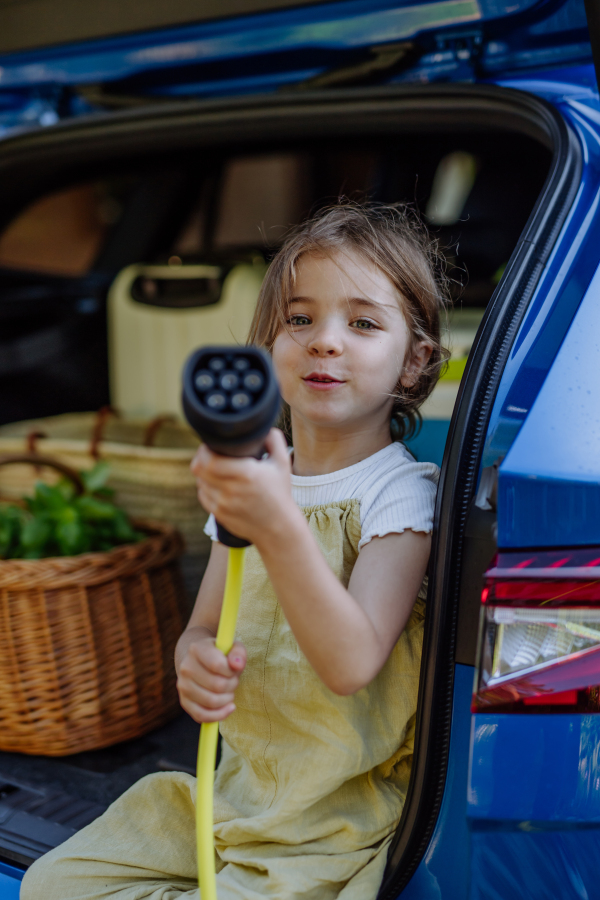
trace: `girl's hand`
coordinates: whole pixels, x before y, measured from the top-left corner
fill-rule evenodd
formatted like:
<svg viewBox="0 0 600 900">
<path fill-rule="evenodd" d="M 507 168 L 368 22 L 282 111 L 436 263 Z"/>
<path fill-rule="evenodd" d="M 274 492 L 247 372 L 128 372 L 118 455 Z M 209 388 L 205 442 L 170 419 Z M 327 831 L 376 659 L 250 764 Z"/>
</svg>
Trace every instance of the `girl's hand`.
<svg viewBox="0 0 600 900">
<path fill-rule="evenodd" d="M 214 638 L 207 636 L 195 640 L 190 644 L 179 668 L 177 686 L 181 705 L 197 723 L 220 721 L 228 717 L 235 709 L 234 694 L 239 682 L 239 676 L 246 664 L 246 651 L 244 645 L 236 641 L 227 657 L 216 648 Z"/>
<path fill-rule="evenodd" d="M 240 458 L 228 457 L 214 453 L 205 445 L 201 445 L 190 467 L 197 480 L 199 500 L 203 507 L 234 535 L 246 539 L 259 546 L 271 534 L 280 532 L 289 517 L 297 514 L 298 510 L 292 499 L 290 478 L 291 463 L 285 438 L 279 429 L 272 429 L 264 442 L 269 457 L 261 461 L 246 457 Z"/>
</svg>

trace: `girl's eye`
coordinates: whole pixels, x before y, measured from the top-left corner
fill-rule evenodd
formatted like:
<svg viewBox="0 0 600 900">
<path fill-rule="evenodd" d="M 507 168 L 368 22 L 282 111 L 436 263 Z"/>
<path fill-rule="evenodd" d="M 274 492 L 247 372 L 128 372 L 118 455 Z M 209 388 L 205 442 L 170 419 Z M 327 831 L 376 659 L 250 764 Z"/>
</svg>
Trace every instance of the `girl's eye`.
<svg viewBox="0 0 600 900">
<path fill-rule="evenodd" d="M 371 330 L 376 328 L 374 323 L 367 319 L 358 319 L 351 323 L 352 327 L 356 328 L 358 330 Z"/>
<path fill-rule="evenodd" d="M 291 316 L 287 319 L 288 324 L 296 327 L 310 324 L 310 320 L 308 316 L 300 314 L 296 314 Z"/>
</svg>

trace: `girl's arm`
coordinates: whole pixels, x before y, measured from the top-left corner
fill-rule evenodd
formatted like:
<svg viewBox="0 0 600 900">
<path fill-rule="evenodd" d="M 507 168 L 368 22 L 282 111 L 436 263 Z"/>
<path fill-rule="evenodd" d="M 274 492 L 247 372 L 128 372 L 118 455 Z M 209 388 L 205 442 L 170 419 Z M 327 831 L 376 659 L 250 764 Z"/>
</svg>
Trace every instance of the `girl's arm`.
<svg viewBox="0 0 600 900">
<path fill-rule="evenodd" d="M 409 531 L 371 540 L 360 552 L 346 590 L 330 569 L 303 517 L 290 526 L 289 537 L 293 543 L 293 548 L 282 532 L 260 545 L 259 549 L 283 610 L 301 649 L 323 682 L 334 692 L 344 695 L 353 693 L 370 683 L 384 665 L 409 618 L 426 570 L 430 548 L 430 535 Z"/>
<path fill-rule="evenodd" d="M 303 652 L 323 682 L 338 694 L 351 694 L 368 684 L 382 668 L 406 624 L 426 570 L 430 547 L 430 535 L 411 531 L 373 539 L 361 551 L 346 590 L 329 567 L 309 529 L 305 517 L 292 500 L 290 482 L 290 465 L 283 435 L 274 430 L 266 441 L 270 456 L 264 461 L 232 459 L 217 456 L 202 446 L 194 462 L 193 470 L 199 479 L 199 499 L 231 532 L 251 541 L 257 546 L 286 617 Z"/>
<path fill-rule="evenodd" d="M 241 643 L 236 642 L 227 657 L 214 646 L 222 603 L 227 564 L 227 547 L 213 542 L 209 562 L 187 627 L 178 640 L 175 652 L 175 664 L 178 676 L 177 686 L 182 706 L 197 722 L 219 721 L 227 717 L 234 709 L 234 692 L 246 662 L 246 651 Z"/>
</svg>

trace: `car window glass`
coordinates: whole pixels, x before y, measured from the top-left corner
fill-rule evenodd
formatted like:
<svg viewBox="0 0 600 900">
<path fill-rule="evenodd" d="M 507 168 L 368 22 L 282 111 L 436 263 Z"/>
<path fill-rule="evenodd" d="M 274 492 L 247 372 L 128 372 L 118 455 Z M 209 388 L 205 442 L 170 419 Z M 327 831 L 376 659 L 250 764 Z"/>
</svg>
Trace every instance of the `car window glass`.
<svg viewBox="0 0 600 900">
<path fill-rule="evenodd" d="M 219 209 L 214 238 L 214 246 L 222 248 L 230 246 L 277 244 L 288 227 L 301 219 L 307 205 L 307 161 L 303 155 L 283 154 L 234 159 L 229 162 L 224 171 Z"/>
</svg>

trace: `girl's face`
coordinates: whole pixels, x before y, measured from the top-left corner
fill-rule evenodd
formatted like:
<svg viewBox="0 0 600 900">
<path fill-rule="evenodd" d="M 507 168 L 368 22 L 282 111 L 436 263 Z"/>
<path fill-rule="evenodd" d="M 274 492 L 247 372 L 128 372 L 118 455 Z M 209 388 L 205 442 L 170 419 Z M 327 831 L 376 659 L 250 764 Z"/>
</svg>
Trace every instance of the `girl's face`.
<svg viewBox="0 0 600 900">
<path fill-rule="evenodd" d="M 414 384 L 431 353 L 431 345 L 422 340 L 409 354 L 410 336 L 402 310 L 402 298 L 392 283 L 382 271 L 360 256 L 352 257 L 341 251 L 329 257 L 304 254 L 298 262 L 296 282 L 287 316 L 288 328 L 280 330 L 273 347 L 273 359 L 283 398 L 290 406 L 294 425 L 301 419 L 316 426 L 347 428 L 389 427 L 394 392 L 399 380 L 406 388 Z"/>
</svg>

